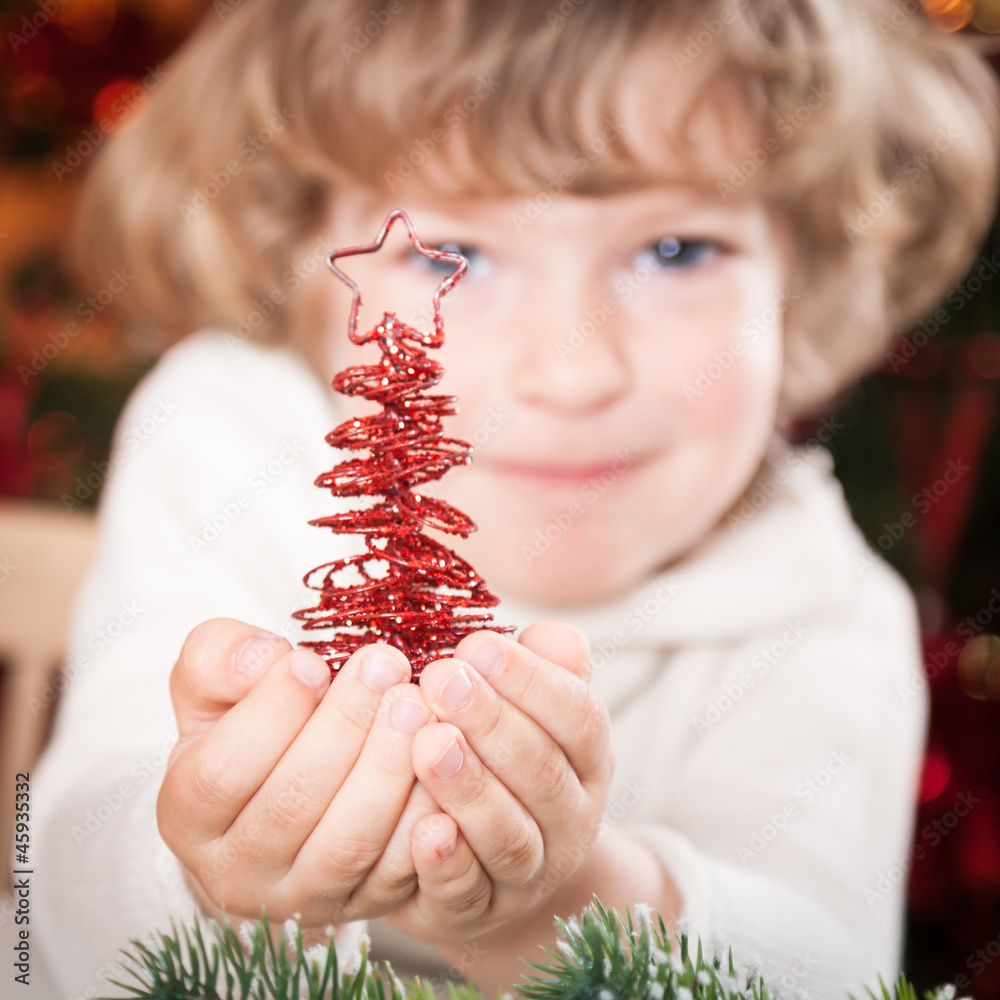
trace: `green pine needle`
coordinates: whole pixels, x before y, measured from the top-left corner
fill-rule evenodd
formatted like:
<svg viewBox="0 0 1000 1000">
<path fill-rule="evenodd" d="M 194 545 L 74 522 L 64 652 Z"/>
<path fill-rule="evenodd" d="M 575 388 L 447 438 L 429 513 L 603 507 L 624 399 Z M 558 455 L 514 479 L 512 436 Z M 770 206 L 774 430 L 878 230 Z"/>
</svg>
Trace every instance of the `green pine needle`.
<svg viewBox="0 0 1000 1000">
<path fill-rule="evenodd" d="M 390 962 L 370 963 L 367 941 L 363 941 L 356 972 L 339 970 L 333 934 L 325 945 L 304 949 L 299 923 L 287 922 L 276 945 L 265 912 L 260 920 L 243 931 L 246 947 L 227 920 L 210 922 L 214 942 L 205 942 L 199 922 L 178 931 L 171 921 L 171 933 L 157 932 L 158 943 L 152 948 L 133 938 L 127 968 L 135 983 L 110 982 L 128 991 L 133 1000 L 437 1000 L 431 986 L 418 978 L 405 984 L 393 971 Z M 740 984 L 730 947 L 727 962 L 718 954 L 706 962 L 700 938 L 692 943 L 682 924 L 671 936 L 661 915 L 642 903 L 636 906 L 637 928 L 629 911 L 624 919 L 617 911 L 605 909 L 597 896 L 578 918 L 555 919 L 558 935 L 556 951 L 545 949 L 552 963 L 525 962 L 540 975 L 523 975 L 524 982 L 514 986 L 514 994 L 522 1000 L 776 1000 L 776 994 L 751 967 Z M 871 1000 L 918 1000 L 916 991 L 902 973 L 891 992 L 880 976 L 880 997 L 866 988 Z M 479 990 L 469 984 L 448 985 L 450 1000 L 486 1000 Z M 953 985 L 926 992 L 923 1000 L 956 1000 Z"/>
</svg>

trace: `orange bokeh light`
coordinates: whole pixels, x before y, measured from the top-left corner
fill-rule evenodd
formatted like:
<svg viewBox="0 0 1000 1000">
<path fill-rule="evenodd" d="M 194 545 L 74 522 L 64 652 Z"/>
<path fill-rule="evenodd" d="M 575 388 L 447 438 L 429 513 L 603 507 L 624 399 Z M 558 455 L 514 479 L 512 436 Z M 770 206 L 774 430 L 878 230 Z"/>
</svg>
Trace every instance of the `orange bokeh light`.
<svg viewBox="0 0 1000 1000">
<path fill-rule="evenodd" d="M 55 22 L 67 38 L 74 42 L 85 45 L 93 45 L 103 40 L 109 33 L 115 22 L 118 12 L 116 0 L 66 0 L 55 19 Z"/>
<path fill-rule="evenodd" d="M 972 18 L 973 4 L 970 0 L 924 0 L 924 8 L 927 14 L 938 27 L 949 32 L 957 31 L 966 26 Z"/>
</svg>

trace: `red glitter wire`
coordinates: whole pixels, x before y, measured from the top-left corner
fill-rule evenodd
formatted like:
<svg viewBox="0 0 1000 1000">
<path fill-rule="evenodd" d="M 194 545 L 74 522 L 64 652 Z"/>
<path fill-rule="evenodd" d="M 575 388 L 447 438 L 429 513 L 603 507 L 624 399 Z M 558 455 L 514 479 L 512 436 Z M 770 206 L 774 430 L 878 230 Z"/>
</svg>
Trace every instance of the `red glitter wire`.
<svg viewBox="0 0 1000 1000">
<path fill-rule="evenodd" d="M 416 493 L 413 488 L 442 477 L 452 466 L 471 462 L 472 445 L 443 435 L 440 418 L 458 413 L 455 396 L 426 394 L 421 391 L 440 382 L 443 366 L 428 357 L 422 347 L 440 347 L 445 339 L 440 300 L 468 270 L 463 255 L 429 247 L 420 242 L 406 213 L 398 209 L 389 213 L 374 243 L 333 251 L 326 259 L 331 271 L 354 291 L 348 326 L 350 340 L 359 345 L 375 340 L 382 352 L 380 364 L 348 367 L 333 378 L 334 390 L 380 403 L 382 413 L 344 421 L 324 438 L 333 448 L 368 452 L 367 457 L 352 457 L 319 476 L 314 483 L 341 497 L 383 496 L 382 503 L 309 521 L 311 525 L 331 528 L 335 533 L 364 535 L 367 551 L 318 566 L 303 577 L 305 585 L 321 593 L 317 606 L 292 613 L 306 630 L 335 629 L 331 639 L 299 643 L 325 657 L 333 677 L 354 651 L 372 642 L 392 643 L 408 657 L 414 683 L 427 663 L 451 653 L 462 637 L 483 628 L 510 633 L 515 627 L 493 625 L 490 613 L 455 615 L 457 608 L 490 608 L 500 603 L 471 566 L 450 549 L 421 533 L 424 526 L 465 537 L 478 528 L 468 516 L 445 502 Z M 434 332 L 424 334 L 387 312 L 377 326 L 359 337 L 356 330 L 361 299 L 359 287 L 333 263 L 338 258 L 378 251 L 395 220 L 402 219 L 418 254 L 457 265 L 433 293 Z"/>
</svg>

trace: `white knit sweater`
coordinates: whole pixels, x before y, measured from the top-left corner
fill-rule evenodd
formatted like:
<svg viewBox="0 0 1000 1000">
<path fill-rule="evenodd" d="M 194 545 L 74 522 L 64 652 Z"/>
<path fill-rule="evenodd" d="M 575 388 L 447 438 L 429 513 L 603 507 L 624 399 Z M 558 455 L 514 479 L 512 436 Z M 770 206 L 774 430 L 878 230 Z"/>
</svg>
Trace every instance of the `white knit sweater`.
<svg viewBox="0 0 1000 1000">
<path fill-rule="evenodd" d="M 754 514 L 741 524 L 721 524 L 691 557 L 614 603 L 571 613 L 522 604 L 503 595 L 495 619 L 521 627 L 546 616 L 568 621 L 589 636 L 594 653 L 593 685 L 610 709 L 616 765 L 607 819 L 654 850 L 678 887 L 685 913 L 708 950 L 721 934 L 739 962 L 755 962 L 787 993 L 837 999 L 898 974 L 907 858 L 928 709 L 913 602 L 901 579 L 869 550 L 853 524 L 824 449 L 786 452 L 777 441 L 761 475 Z M 76 605 L 67 660 L 69 676 L 51 741 L 33 779 L 36 856 L 34 936 L 61 990 L 72 997 L 99 986 L 126 940 L 189 917 L 196 905 L 156 827 L 155 802 L 167 754 L 177 737 L 167 680 L 183 639 L 197 623 L 220 615 L 297 637 L 289 614 L 311 602 L 300 580 L 307 570 L 343 552 L 344 539 L 305 523 L 343 504 L 311 483 L 336 457 L 323 438 L 342 418 L 335 395 L 289 350 L 260 348 L 218 331 L 201 331 L 170 350 L 133 393 L 117 426 L 112 471 L 102 496 L 98 555 Z M 431 946 L 411 942 L 379 920 L 370 923 L 375 955 L 431 972 L 448 969 Z M 340 930 L 337 947 L 344 958 L 365 926 L 359 921 Z"/>
</svg>

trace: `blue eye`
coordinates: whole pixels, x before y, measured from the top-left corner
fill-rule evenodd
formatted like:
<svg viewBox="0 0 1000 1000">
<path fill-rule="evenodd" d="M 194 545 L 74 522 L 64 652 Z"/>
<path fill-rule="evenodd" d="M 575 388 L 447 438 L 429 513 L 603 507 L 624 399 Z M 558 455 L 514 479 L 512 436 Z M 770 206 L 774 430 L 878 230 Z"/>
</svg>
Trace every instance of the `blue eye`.
<svg viewBox="0 0 1000 1000">
<path fill-rule="evenodd" d="M 465 246 L 450 241 L 435 245 L 427 244 L 432 249 L 461 254 L 468 260 L 468 276 L 481 276 L 489 264 L 488 258 L 476 248 Z M 426 257 L 413 250 L 412 255 L 416 264 L 444 278 L 455 270 L 455 264 L 448 261 L 436 261 Z"/>
<path fill-rule="evenodd" d="M 687 240 L 667 235 L 649 247 L 640 255 L 653 266 L 672 269 L 683 269 L 705 261 L 717 247 L 714 242 L 706 240 Z"/>
</svg>

